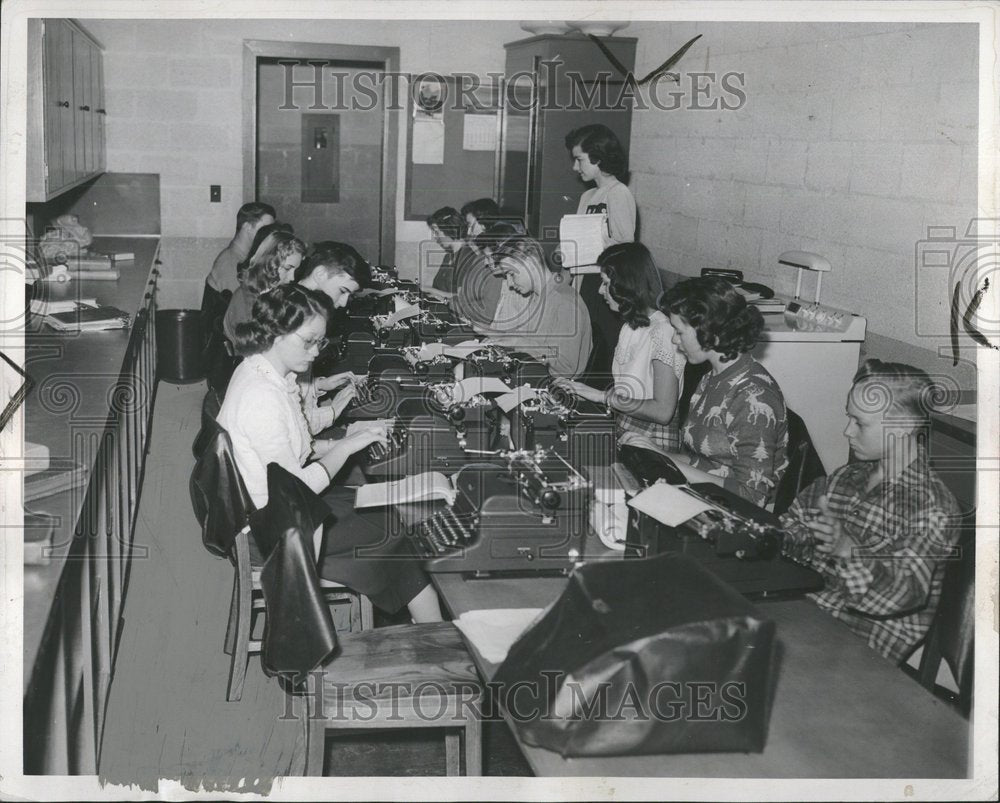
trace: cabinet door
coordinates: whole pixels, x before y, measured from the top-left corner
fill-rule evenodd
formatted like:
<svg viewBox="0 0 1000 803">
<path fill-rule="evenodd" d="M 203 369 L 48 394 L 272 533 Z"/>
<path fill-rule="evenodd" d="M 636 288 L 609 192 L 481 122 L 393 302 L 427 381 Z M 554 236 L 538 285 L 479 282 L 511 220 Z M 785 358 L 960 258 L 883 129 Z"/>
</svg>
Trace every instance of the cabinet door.
<svg viewBox="0 0 1000 803">
<path fill-rule="evenodd" d="M 106 165 L 106 133 L 105 128 L 107 111 L 104 90 L 103 61 L 103 52 L 95 46 L 92 50 L 92 76 L 94 101 L 96 106 L 93 117 L 95 126 L 94 145 L 94 171 L 99 173 L 105 171 Z"/>
<path fill-rule="evenodd" d="M 72 29 L 62 20 L 46 20 L 44 44 L 44 88 L 45 158 L 47 170 L 46 191 L 51 193 L 73 182 L 76 177 L 74 135 L 73 52 Z"/>
<path fill-rule="evenodd" d="M 91 68 L 91 59 L 92 43 L 78 31 L 73 30 L 73 58 L 74 72 L 73 81 L 75 105 L 75 148 L 77 172 L 75 178 L 81 178 L 93 172 L 93 151 L 92 147 L 93 133 L 91 126 L 93 115 Z"/>
</svg>

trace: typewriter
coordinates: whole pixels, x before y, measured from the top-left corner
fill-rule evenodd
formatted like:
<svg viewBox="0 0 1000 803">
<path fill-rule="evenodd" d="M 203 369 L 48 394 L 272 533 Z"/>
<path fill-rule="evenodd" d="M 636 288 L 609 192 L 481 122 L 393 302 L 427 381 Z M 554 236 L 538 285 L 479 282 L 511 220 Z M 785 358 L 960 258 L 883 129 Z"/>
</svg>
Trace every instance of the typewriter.
<svg viewBox="0 0 1000 803">
<path fill-rule="evenodd" d="M 519 449 L 552 448 L 568 458 L 575 465 L 592 465 L 609 464 L 615 452 L 615 431 L 613 418 L 605 406 L 544 388 L 538 390 L 535 398 L 524 402 L 512 412 L 510 430 L 512 444 Z"/>
<path fill-rule="evenodd" d="M 383 480 L 434 471 L 450 474 L 467 464 L 498 454 L 501 440 L 501 414 L 495 403 L 478 395 L 467 402 L 454 405 L 441 413 L 422 413 L 397 421 L 390 433 L 387 444 L 376 443 L 369 446 L 361 456 L 361 468 L 368 478 Z"/>
<path fill-rule="evenodd" d="M 746 596 L 761 597 L 797 594 L 822 589 L 823 581 L 821 575 L 782 556 L 781 548 L 784 535 L 776 515 L 711 482 L 686 485 L 686 479 L 669 457 L 653 451 L 626 445 L 619 449 L 622 464 L 641 487 L 648 487 L 660 481 L 685 486 L 685 491 L 712 504 L 718 509 L 704 512 L 678 528 L 669 527 L 635 510 L 630 508 L 626 541 L 626 555 L 642 557 L 673 551 L 689 554 L 726 582 Z"/>
<path fill-rule="evenodd" d="M 583 553 L 591 490 L 589 482 L 557 453 L 544 450 L 519 450 L 506 453 L 493 462 L 471 464 L 461 469 L 453 479 L 457 493 L 453 505 L 443 507 L 432 516 L 411 529 L 411 538 L 418 554 L 425 558 L 425 568 L 432 572 L 461 572 L 482 576 L 499 573 L 568 573 Z"/>
<path fill-rule="evenodd" d="M 487 346 L 467 356 L 465 360 L 465 377 L 479 376 L 499 378 L 511 387 L 526 385 L 535 388 L 542 387 L 550 382 L 550 376 L 547 367 L 529 355 L 521 352 L 515 352 L 501 346 Z"/>
<path fill-rule="evenodd" d="M 438 308 L 434 311 L 425 308 L 423 312 L 410 321 L 412 329 L 414 343 L 418 345 L 438 342 L 452 345 L 460 343 L 476 337 L 476 332 L 472 327 L 462 322 L 446 307 L 442 308 L 437 305 L 433 305 Z"/>
<path fill-rule="evenodd" d="M 407 371 L 405 375 L 388 369 L 382 372 L 370 373 L 366 380 L 356 384 L 356 396 L 344 411 L 344 417 L 348 420 L 372 420 L 399 416 L 409 418 L 416 414 L 428 411 L 433 403 L 429 384 L 414 377 Z M 375 363 L 384 356 L 378 355 L 372 358 L 371 363 Z"/>
<path fill-rule="evenodd" d="M 371 324 L 377 348 L 386 349 L 400 349 L 406 346 L 412 345 L 413 338 L 410 324 L 405 320 L 388 323 L 389 315 L 376 315 L 371 318 Z"/>
</svg>

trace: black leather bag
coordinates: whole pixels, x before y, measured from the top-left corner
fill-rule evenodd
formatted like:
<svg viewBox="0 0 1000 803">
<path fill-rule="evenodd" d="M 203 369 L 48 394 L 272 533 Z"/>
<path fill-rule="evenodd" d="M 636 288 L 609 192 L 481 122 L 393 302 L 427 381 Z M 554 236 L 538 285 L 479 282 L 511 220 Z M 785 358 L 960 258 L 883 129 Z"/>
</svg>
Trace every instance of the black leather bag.
<svg viewBox="0 0 1000 803">
<path fill-rule="evenodd" d="M 597 756 L 712 752 L 761 752 L 764 747 L 771 700 L 774 623 L 762 618 L 747 600 L 687 556 L 671 553 L 648 559 L 587 564 L 573 572 L 562 595 L 514 645 L 493 680 L 501 703 L 526 743 L 570 756 Z"/>
</svg>

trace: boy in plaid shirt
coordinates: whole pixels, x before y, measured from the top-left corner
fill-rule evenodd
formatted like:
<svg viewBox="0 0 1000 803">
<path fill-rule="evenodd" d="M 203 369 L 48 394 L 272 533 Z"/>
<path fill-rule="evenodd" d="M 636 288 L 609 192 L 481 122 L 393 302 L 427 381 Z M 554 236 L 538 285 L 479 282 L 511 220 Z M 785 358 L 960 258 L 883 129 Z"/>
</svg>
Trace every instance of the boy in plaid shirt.
<svg viewBox="0 0 1000 803">
<path fill-rule="evenodd" d="M 844 432 L 858 461 L 847 465 L 804 489 L 781 520 L 786 531 L 784 554 L 821 572 L 826 580 L 825 590 L 809 596 L 865 639 L 872 649 L 897 662 L 904 660 L 925 635 L 939 601 L 945 559 L 953 557 L 958 533 L 958 506 L 953 496 L 929 465 L 925 444 L 930 422 L 927 400 L 933 384 L 924 372 L 906 365 L 867 360 L 858 372 L 847 402 L 848 425 Z"/>
</svg>

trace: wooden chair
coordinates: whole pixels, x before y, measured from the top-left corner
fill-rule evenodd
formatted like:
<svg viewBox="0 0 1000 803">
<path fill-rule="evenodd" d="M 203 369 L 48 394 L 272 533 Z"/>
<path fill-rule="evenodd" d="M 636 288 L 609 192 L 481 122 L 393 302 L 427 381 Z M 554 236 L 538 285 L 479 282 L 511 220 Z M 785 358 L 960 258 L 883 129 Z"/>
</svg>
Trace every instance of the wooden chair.
<svg viewBox="0 0 1000 803">
<path fill-rule="evenodd" d="M 946 563 L 938 608 L 924 641 L 918 668 L 903 665 L 904 671 L 913 676 L 928 690 L 939 698 L 956 705 L 966 718 L 971 712 L 973 693 L 974 638 L 975 618 L 975 512 L 965 517 L 958 546 L 960 556 Z M 959 690 L 957 694 L 937 684 L 938 671 L 942 661 L 947 664 Z"/>
<path fill-rule="evenodd" d="M 322 598 L 312 541 L 299 526 L 310 518 L 295 511 L 295 502 L 286 505 L 285 520 L 271 516 L 269 541 L 261 540 L 262 549 L 270 548 L 260 576 L 267 613 L 261 664 L 266 674 L 282 678 L 300 706 L 305 706 L 307 737 L 306 775 L 322 775 L 327 732 L 411 728 L 445 728 L 446 773 L 460 775 L 464 742 L 465 775 L 482 775 L 480 701 L 481 688 L 470 656 L 456 627 L 449 622 L 395 626 L 337 636 Z M 273 463 L 268 468 L 269 498 L 307 501 L 312 493 L 300 480 Z"/>
<path fill-rule="evenodd" d="M 211 418 L 202 423 L 208 434 L 203 451 L 197 461 L 190 480 L 190 490 L 194 511 L 201 527 L 204 546 L 215 555 L 229 558 L 235 565 L 235 576 L 224 646 L 225 653 L 231 656 L 226 700 L 231 702 L 240 701 L 250 655 L 260 653 L 261 641 L 252 637 L 256 617 L 264 613 L 264 604 L 260 588 L 260 557 L 252 542 L 250 521 L 255 509 L 236 466 L 228 433 Z M 348 620 L 344 628 L 347 632 L 373 628 L 373 611 L 369 600 L 333 581 L 323 581 L 322 586 L 329 604 L 348 608 Z"/>
</svg>

